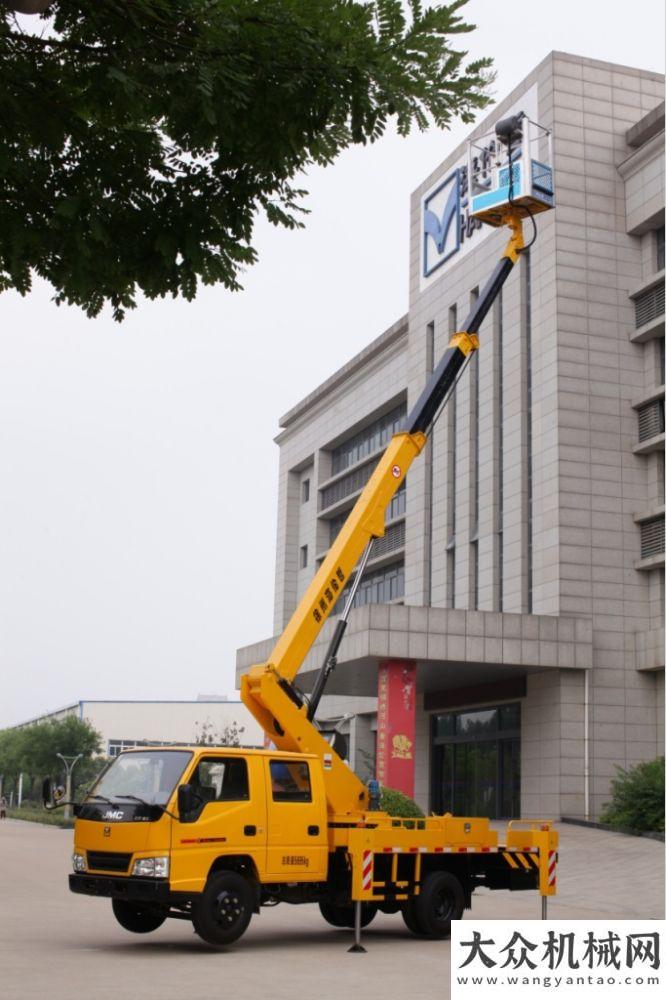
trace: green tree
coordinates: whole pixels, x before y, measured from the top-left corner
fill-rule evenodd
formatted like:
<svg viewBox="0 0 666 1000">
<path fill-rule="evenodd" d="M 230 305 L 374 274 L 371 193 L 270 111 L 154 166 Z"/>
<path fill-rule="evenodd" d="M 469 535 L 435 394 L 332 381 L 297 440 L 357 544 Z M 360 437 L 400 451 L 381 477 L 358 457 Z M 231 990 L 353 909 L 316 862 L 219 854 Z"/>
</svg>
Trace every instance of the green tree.
<svg viewBox="0 0 666 1000">
<path fill-rule="evenodd" d="M 215 730 L 211 721 L 208 719 L 200 724 L 195 722 L 195 733 L 194 744 L 200 745 L 241 747 L 241 736 L 245 731 L 245 727 L 239 725 L 235 720 L 230 723 L 224 724 L 219 730 Z"/>
<path fill-rule="evenodd" d="M 459 13 L 467 0 L 430 7 L 417 0 L 102 0 L 52 0 L 41 35 L 22 31 L 12 12 L 0 13 L 0 185 L 0 288 L 29 292 L 33 270 L 54 286 L 56 301 L 77 304 L 93 317 L 109 302 L 116 320 L 135 305 L 138 290 L 150 298 L 181 295 L 191 300 L 200 282 L 238 289 L 240 272 L 257 258 L 251 240 L 257 212 L 263 212 L 272 224 L 299 227 L 302 192 L 293 179 L 310 164 L 330 164 L 348 145 L 377 141 L 392 121 L 401 135 L 432 123 L 445 129 L 456 115 L 467 122 L 488 102 L 489 60 L 467 61 L 467 53 L 454 47 L 455 37 L 472 30 Z"/>
<path fill-rule="evenodd" d="M 616 765 L 617 777 L 611 781 L 612 800 L 604 808 L 601 815 L 601 821 L 615 827 L 639 831 L 664 831 L 664 804 L 665 770 L 664 756 L 651 761 L 641 763 L 627 770 Z"/>
<path fill-rule="evenodd" d="M 57 755 L 59 753 L 66 757 L 82 755 L 82 760 L 76 765 L 87 773 L 87 765 L 100 750 L 102 741 L 98 732 L 87 722 L 69 715 L 61 720 L 38 723 L 27 727 L 0 732 L 0 771 L 8 789 L 16 791 L 19 773 L 24 773 L 24 794 L 26 798 L 38 798 L 38 786 L 41 779 L 47 775 L 64 780 L 64 769 Z M 75 781 L 79 780 L 75 770 Z"/>
</svg>

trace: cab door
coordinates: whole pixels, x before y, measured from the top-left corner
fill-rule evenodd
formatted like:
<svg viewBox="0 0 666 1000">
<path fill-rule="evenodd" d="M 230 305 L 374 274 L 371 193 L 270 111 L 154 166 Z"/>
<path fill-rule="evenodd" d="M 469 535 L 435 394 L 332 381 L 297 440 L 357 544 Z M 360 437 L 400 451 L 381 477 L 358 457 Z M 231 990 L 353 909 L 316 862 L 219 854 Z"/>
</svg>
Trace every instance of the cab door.
<svg viewBox="0 0 666 1000">
<path fill-rule="evenodd" d="M 225 854 L 242 854 L 252 858 L 261 877 L 265 869 L 266 835 L 266 804 L 262 758 L 251 755 L 245 756 L 211 752 L 199 758 L 188 783 L 195 789 L 198 805 L 194 815 L 182 817 L 173 824 L 172 833 L 174 880 L 172 876 L 172 889 L 184 891 L 201 891 L 213 861 Z"/>
<path fill-rule="evenodd" d="M 326 878 L 328 863 L 327 815 L 323 783 L 319 762 L 314 760 L 282 759 L 267 756 L 264 760 L 267 800 L 267 875 L 285 881 L 317 881 Z"/>
</svg>

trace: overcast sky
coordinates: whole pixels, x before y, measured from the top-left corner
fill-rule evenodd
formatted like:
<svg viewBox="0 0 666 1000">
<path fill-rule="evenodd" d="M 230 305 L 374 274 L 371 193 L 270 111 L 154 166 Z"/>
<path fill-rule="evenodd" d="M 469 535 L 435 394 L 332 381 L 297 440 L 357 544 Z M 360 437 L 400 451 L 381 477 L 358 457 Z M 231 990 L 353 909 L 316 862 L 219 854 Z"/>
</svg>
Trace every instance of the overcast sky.
<svg viewBox="0 0 666 1000">
<path fill-rule="evenodd" d="M 90 322 L 77 309 L 53 306 L 49 287 L 39 282 L 26 300 L 10 292 L 0 296 L 0 727 L 80 699 L 185 698 L 233 691 L 235 648 L 272 634 L 277 463 L 277 418 L 407 310 L 409 194 L 465 135 L 465 127 L 450 132 L 386 138 L 376 146 L 347 152 L 331 168 L 310 172 L 307 229 L 293 234 L 259 223 L 255 236 L 261 262 L 246 274 L 243 293 L 206 288 L 195 302 L 144 303 L 119 326 L 106 316 Z M 552 48 L 663 72 L 663 5 L 661 0 L 635 0 L 631 5 L 563 0 L 545 7 L 522 1 L 471 0 L 467 15 L 479 28 L 465 43 L 474 55 L 495 58 L 497 99 L 503 98 Z"/>
</svg>

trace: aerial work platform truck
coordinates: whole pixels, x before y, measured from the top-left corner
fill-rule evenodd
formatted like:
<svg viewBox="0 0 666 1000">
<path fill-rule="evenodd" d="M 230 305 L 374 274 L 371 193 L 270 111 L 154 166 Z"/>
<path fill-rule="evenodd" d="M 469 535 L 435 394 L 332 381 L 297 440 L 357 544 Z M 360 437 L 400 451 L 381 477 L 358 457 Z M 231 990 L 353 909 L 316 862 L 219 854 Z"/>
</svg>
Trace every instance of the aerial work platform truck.
<svg viewBox="0 0 666 1000">
<path fill-rule="evenodd" d="M 322 915 L 332 926 L 355 928 L 354 950 L 361 951 L 360 932 L 378 912 L 401 914 L 411 933 L 425 938 L 442 939 L 470 905 L 475 888 L 538 891 L 544 904 L 556 890 L 557 835 L 548 820 L 512 821 L 502 842 L 487 818 L 445 815 L 411 819 L 394 817 L 380 810 L 380 788 L 374 779 L 365 786 L 316 726 L 316 712 L 339 650 L 373 541 L 384 534 L 385 510 L 424 446 L 435 422 L 479 342 L 478 330 L 524 249 L 523 220 L 529 216 L 536 237 L 535 215 L 554 206 L 548 133 L 519 113 L 496 124 L 493 159 L 477 157 L 470 143 L 468 174 L 473 213 L 493 227 L 508 227 L 510 237 L 495 270 L 407 416 L 404 429 L 395 434 L 268 659 L 242 677 L 241 698 L 266 732 L 269 749 L 198 746 L 143 747 L 123 752 L 114 759 L 75 811 L 72 892 L 111 898 L 114 914 L 124 928 L 141 934 L 157 929 L 168 917 L 189 920 L 205 942 L 221 947 L 238 939 L 261 908 L 282 902 L 318 904 Z M 294 682 L 306 656 L 339 600 L 343 606 L 312 693 L 304 695 Z M 44 803 L 50 808 L 63 802 L 47 778 Z"/>
</svg>

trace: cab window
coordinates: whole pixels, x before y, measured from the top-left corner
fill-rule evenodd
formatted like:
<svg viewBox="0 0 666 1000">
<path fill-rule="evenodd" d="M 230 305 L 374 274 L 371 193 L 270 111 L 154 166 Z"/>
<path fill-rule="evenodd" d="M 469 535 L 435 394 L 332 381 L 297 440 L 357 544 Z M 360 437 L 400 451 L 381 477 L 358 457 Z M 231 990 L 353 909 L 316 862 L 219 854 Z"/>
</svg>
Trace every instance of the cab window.
<svg viewBox="0 0 666 1000">
<path fill-rule="evenodd" d="M 273 759 L 270 763 L 270 769 L 272 796 L 274 802 L 290 802 L 303 803 L 312 801 L 309 768 L 307 762 L 286 762 Z"/>
<path fill-rule="evenodd" d="M 196 790 L 205 802 L 225 802 L 250 800 L 247 765 L 245 758 L 203 757 L 199 762 L 189 782 Z"/>
</svg>

